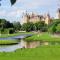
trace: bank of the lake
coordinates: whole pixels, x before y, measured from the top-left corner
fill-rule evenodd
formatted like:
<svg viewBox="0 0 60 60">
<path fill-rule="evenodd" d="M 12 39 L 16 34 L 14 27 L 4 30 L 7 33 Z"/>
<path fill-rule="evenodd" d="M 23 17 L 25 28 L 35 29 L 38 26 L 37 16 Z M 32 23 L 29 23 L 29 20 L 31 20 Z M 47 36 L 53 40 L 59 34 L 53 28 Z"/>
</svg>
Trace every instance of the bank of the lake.
<svg viewBox="0 0 60 60">
<path fill-rule="evenodd" d="M 18 40 L 0 40 L 0 45 L 9 45 L 18 43 Z"/>
<path fill-rule="evenodd" d="M 6 52 L 2 52 L 2 54 L 0 51 L 0 60 L 60 60 L 60 46 L 41 46 L 37 48 L 32 49 L 34 48 L 30 49 L 19 49 L 13 52 L 8 52 L 10 53 Z"/>
<path fill-rule="evenodd" d="M 0 38 L 5 38 L 9 37 L 16 36 L 24 34 L 34 34 L 31 32 L 17 32 L 13 34 L 0 34 Z"/>
<path fill-rule="evenodd" d="M 54 35 L 47 32 L 43 32 L 45 33 L 39 33 L 27 38 L 24 39 L 27 41 L 56 41 L 60 42 L 60 35 Z"/>
</svg>

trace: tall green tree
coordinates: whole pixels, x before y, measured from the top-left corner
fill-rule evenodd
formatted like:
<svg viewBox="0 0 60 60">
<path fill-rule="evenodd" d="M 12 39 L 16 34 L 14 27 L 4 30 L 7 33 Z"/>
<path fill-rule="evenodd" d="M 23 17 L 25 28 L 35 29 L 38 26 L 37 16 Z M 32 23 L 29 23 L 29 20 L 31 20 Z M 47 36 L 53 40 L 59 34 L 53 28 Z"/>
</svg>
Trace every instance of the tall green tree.
<svg viewBox="0 0 60 60">
<path fill-rule="evenodd" d="M 15 0 L 10 0 L 11 4 L 12 5 L 17 1 Z"/>
<path fill-rule="evenodd" d="M 13 28 L 13 24 L 8 21 L 4 19 L 0 19 L 0 29 L 9 28 Z"/>
<path fill-rule="evenodd" d="M 38 22 L 34 24 L 34 30 L 36 31 L 41 30 L 39 31 L 43 31 L 47 25 L 46 26 L 44 22 Z"/>
<path fill-rule="evenodd" d="M 33 28 L 34 24 L 32 23 L 24 23 L 21 28 L 21 30 L 29 32 L 29 31 L 33 31 Z"/>
<path fill-rule="evenodd" d="M 21 28 L 21 24 L 18 22 L 13 22 L 13 26 L 15 30 L 20 30 Z"/>
<path fill-rule="evenodd" d="M 16 1 L 17 0 L 10 0 L 12 6 L 13 5 L 14 5 Z M 1 3 L 0 5 L 1 7 Z M 3 0 L 0 0 L 1 1 Z"/>
<path fill-rule="evenodd" d="M 60 25 L 59 23 L 56 27 L 56 32 L 60 33 Z"/>
</svg>

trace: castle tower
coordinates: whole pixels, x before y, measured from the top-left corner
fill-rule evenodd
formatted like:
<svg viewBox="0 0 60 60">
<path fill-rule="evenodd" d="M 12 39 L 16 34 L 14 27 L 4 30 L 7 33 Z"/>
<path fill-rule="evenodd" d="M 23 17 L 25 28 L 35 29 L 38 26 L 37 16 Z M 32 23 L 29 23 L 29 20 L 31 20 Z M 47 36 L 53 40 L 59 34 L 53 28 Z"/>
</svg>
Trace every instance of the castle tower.
<svg viewBox="0 0 60 60">
<path fill-rule="evenodd" d="M 22 22 L 23 20 L 22 24 L 30 22 L 29 21 L 29 14 L 26 12 L 24 15 L 23 13 Z"/>
<path fill-rule="evenodd" d="M 32 12 L 32 14 L 30 16 L 30 22 L 35 23 L 40 21 L 40 20 L 37 14 Z"/>
<path fill-rule="evenodd" d="M 56 14 L 56 18 L 59 19 L 60 19 L 60 9 L 59 7 Z"/>
<path fill-rule="evenodd" d="M 51 21 L 49 13 L 45 15 L 45 24 L 47 24 L 47 25 L 51 23 Z"/>
</svg>

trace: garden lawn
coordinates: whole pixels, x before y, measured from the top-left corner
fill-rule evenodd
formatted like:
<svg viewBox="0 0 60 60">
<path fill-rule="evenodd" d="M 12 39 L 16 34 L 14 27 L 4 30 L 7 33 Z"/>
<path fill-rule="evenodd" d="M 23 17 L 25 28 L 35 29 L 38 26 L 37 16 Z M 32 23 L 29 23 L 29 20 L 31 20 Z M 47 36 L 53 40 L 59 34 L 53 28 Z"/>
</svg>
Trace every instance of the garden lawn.
<svg viewBox="0 0 60 60">
<path fill-rule="evenodd" d="M 41 46 L 38 48 L 36 48 L 32 49 L 34 48 L 30 49 L 21 49 L 17 50 L 14 52 L 8 52 L 10 53 L 6 52 L 8 53 L 4 52 L 0 52 L 0 60 L 60 60 L 60 46 Z"/>
<path fill-rule="evenodd" d="M 0 44 L 11 44 L 18 43 L 18 41 L 16 40 L 0 40 Z"/>
<path fill-rule="evenodd" d="M 3 38 L 15 36 L 23 34 L 32 34 L 32 32 L 16 32 L 18 33 L 10 34 L 0 34 L 0 38 Z"/>
<path fill-rule="evenodd" d="M 53 35 L 46 32 L 44 33 L 36 34 L 30 37 L 26 38 L 25 39 L 25 40 L 30 41 L 37 41 L 35 40 L 42 41 L 60 41 L 60 37 L 54 37 Z"/>
</svg>

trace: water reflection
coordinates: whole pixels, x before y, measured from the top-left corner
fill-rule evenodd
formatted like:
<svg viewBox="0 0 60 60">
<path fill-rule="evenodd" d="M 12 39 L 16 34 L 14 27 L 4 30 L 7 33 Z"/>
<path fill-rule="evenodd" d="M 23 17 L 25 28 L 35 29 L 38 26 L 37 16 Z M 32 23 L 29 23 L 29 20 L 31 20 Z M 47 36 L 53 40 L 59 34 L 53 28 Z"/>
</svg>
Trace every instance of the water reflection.
<svg viewBox="0 0 60 60">
<path fill-rule="evenodd" d="M 24 34 L 20 35 L 11 37 L 4 38 L 0 38 L 0 40 L 16 40 L 20 39 L 18 42 L 20 42 L 18 44 L 8 45 L 0 45 L 0 52 L 10 52 L 14 51 L 19 48 L 23 48 L 24 43 L 25 42 L 20 40 L 23 38 L 28 37 L 33 35 L 31 34 Z"/>
</svg>

